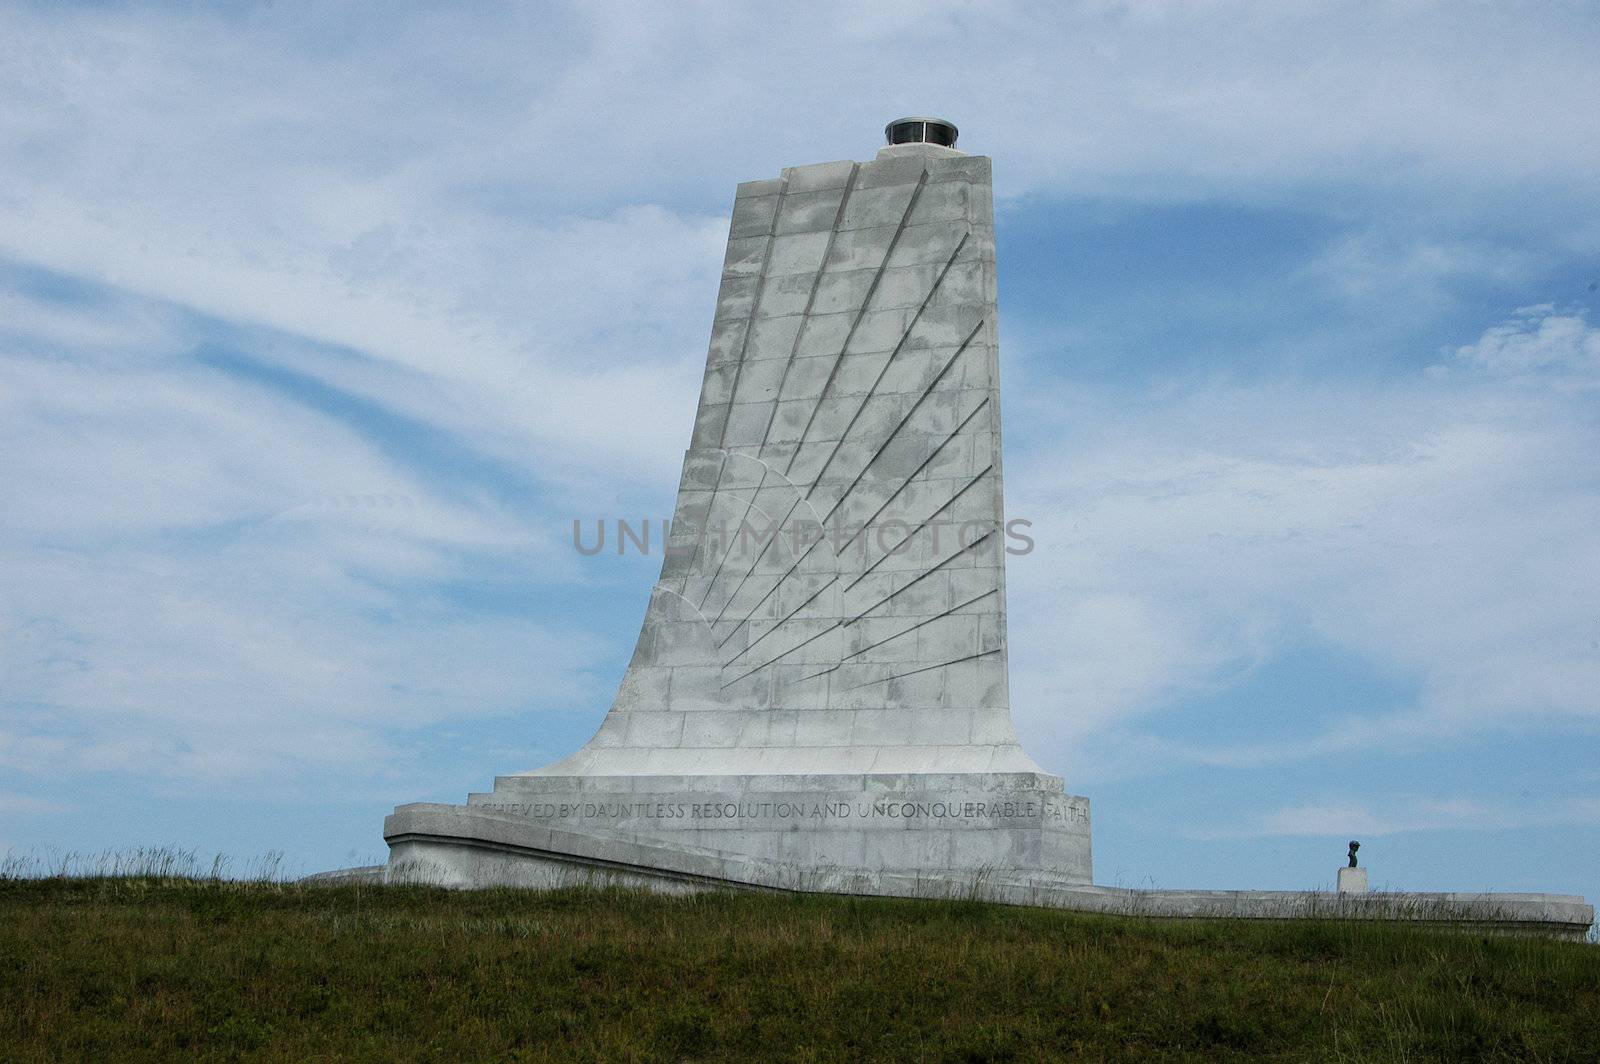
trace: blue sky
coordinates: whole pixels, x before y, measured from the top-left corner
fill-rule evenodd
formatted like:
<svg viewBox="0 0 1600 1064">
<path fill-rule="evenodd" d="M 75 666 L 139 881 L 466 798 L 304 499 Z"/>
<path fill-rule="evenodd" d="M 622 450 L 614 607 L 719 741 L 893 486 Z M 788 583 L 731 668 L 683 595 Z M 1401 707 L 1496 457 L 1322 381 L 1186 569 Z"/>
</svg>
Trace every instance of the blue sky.
<svg viewBox="0 0 1600 1064">
<path fill-rule="evenodd" d="M 659 559 L 579 556 L 569 545 L 573 518 L 665 516 L 689 433 L 734 184 L 802 163 L 872 156 L 884 122 L 903 113 L 945 114 L 962 126 L 962 147 L 995 158 L 1008 510 L 1033 522 L 1038 550 L 1010 561 L 1013 712 L 1028 751 L 1094 802 L 1097 879 L 1127 885 L 1290 888 L 1327 885 L 1351 837 L 1385 888 L 1600 891 L 1600 81 L 1600 15 L 1588 4 L 1210 3 L 358 7 L 9 5 L 0 17 L 0 851 L 91 850 L 168 843 L 247 856 L 277 848 L 304 872 L 382 857 L 381 816 L 402 800 L 448 800 L 571 751 L 597 727 L 630 651 Z"/>
</svg>

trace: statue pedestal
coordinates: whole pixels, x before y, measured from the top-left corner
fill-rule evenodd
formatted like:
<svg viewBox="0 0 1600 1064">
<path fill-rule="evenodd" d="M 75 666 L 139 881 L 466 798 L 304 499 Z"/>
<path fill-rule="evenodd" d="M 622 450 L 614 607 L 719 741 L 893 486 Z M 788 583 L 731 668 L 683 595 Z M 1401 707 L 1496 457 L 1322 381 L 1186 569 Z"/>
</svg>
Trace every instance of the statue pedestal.
<svg viewBox="0 0 1600 1064">
<path fill-rule="evenodd" d="M 1368 892 L 1368 869 L 1359 867 L 1343 867 L 1338 870 L 1337 889 L 1338 894 L 1364 894 Z"/>
</svg>

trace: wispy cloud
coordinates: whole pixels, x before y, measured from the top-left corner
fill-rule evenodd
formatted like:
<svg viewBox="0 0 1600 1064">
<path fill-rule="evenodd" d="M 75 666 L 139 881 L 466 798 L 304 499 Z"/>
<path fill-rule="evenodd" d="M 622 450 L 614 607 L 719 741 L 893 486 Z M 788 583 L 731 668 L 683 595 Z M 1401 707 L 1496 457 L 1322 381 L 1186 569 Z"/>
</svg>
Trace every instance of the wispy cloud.
<svg viewBox="0 0 1600 1064">
<path fill-rule="evenodd" d="M 1096 747 L 1126 742 L 1125 728 L 1248 675 L 1251 665 L 1310 635 L 1393 674 L 1413 677 L 1421 694 L 1405 705 L 1351 706 L 1303 739 L 1236 742 L 1210 749 L 1190 743 L 1156 743 L 1165 760 L 1237 765 L 1270 763 L 1423 736 L 1459 738 L 1488 727 L 1544 728 L 1560 717 L 1591 721 L 1600 716 L 1600 622 L 1592 609 L 1600 594 L 1600 497 L 1590 457 L 1600 445 L 1586 397 L 1550 383 L 1501 388 L 1509 362 L 1524 370 L 1584 365 L 1591 329 L 1543 310 L 1524 312 L 1459 350 L 1455 375 L 1420 374 L 1379 384 L 1191 382 L 1139 400 L 1092 389 L 1065 404 L 1075 425 L 1066 453 L 1027 455 L 1010 477 L 1010 508 L 1036 519 L 1041 550 L 1012 564 L 1014 666 L 1026 732 L 1065 754 L 1093 736 Z M 1526 342 L 1538 353 L 1507 350 Z"/>
<path fill-rule="evenodd" d="M 453 582 L 528 584 L 574 578 L 560 545 L 530 528 L 530 517 L 441 481 L 435 471 L 398 462 L 353 424 L 195 361 L 190 344 L 207 327 L 190 316 L 119 296 L 108 307 L 89 289 L 68 305 L 12 294 L 18 314 L 0 325 L 12 338 L 0 352 L 0 466 L 9 502 L 0 530 L 0 571 L 7 592 L 0 604 L 0 664 L 7 706 L 0 732 L 0 765 L 35 774 L 114 771 L 249 783 L 338 768 L 383 771 L 406 759 L 393 735 L 430 724 L 604 699 L 586 671 L 612 648 L 562 622 L 479 612 L 448 595 Z"/>
<path fill-rule="evenodd" d="M 66 806 L 59 802 L 31 795 L 9 792 L 0 792 L 0 813 L 19 815 L 53 814 L 65 810 Z"/>
<path fill-rule="evenodd" d="M 1280 808 L 1229 827 L 1186 832 L 1187 837 L 1205 840 L 1283 836 L 1384 836 L 1421 831 L 1489 831 L 1541 827 L 1600 827 L 1600 801 L 1589 799 L 1568 800 L 1554 803 L 1511 805 L 1470 797 L 1399 797 L 1379 803 L 1311 803 Z"/>
<path fill-rule="evenodd" d="M 1518 246 L 1496 244 L 1479 237 L 1473 239 L 1449 238 L 1389 226 L 1343 234 L 1301 270 L 1302 274 L 1347 300 L 1376 307 L 1385 315 L 1408 315 L 1428 311 L 1449 300 L 1462 281 L 1501 286 L 1528 280 L 1549 267 L 1550 255 Z"/>
</svg>

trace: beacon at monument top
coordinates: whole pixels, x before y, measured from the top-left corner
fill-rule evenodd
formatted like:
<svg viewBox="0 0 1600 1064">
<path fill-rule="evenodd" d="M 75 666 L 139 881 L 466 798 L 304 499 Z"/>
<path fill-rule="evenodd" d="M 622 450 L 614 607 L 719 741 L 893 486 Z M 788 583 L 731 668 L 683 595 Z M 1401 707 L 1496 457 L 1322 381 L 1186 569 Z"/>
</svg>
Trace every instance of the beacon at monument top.
<svg viewBox="0 0 1600 1064">
<path fill-rule="evenodd" d="M 888 145 L 914 144 L 925 143 L 955 149 L 959 130 L 954 124 L 944 119 L 921 116 L 911 116 L 897 119 L 887 124 L 884 131 Z"/>
</svg>

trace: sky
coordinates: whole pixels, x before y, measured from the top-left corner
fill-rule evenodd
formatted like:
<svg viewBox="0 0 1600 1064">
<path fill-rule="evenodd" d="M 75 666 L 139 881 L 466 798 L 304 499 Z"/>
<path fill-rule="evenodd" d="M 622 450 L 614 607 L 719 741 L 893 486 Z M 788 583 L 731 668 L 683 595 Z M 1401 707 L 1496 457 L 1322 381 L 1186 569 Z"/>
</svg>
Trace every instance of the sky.
<svg viewBox="0 0 1600 1064">
<path fill-rule="evenodd" d="M 1031 520 L 1036 550 L 1008 560 L 1013 717 L 1028 753 L 1092 801 L 1096 881 L 1134 887 L 1326 889 L 1355 837 L 1376 889 L 1553 891 L 1600 898 L 1600 86 L 1600 10 L 1587 3 L 1150 2 L 358 6 L 349 4 L 5 5 L 0 26 L 0 853 L 52 855 L 168 845 L 248 859 L 275 850 L 298 872 L 382 861 L 381 819 L 395 803 L 449 801 L 572 752 L 598 727 L 631 651 L 660 558 L 574 551 L 571 522 L 668 517 L 693 417 L 734 186 L 798 164 L 873 157 L 889 118 L 941 114 L 961 126 L 961 148 L 994 158 L 1008 516 Z"/>
</svg>

